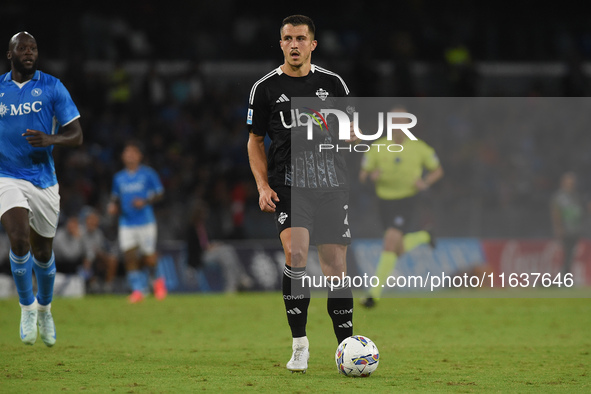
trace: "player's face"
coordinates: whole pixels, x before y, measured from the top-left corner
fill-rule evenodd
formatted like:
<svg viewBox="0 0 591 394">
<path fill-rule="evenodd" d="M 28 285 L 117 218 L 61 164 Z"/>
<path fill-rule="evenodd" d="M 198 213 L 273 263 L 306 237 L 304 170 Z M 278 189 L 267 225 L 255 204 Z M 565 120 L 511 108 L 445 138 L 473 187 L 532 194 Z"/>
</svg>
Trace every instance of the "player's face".
<svg viewBox="0 0 591 394">
<path fill-rule="evenodd" d="M 129 168 L 133 168 L 137 167 L 140 163 L 142 159 L 142 155 L 140 151 L 137 147 L 133 146 L 126 146 L 122 153 L 122 159 L 125 166 Z"/>
<path fill-rule="evenodd" d="M 307 25 L 301 25 L 295 26 L 288 24 L 282 28 L 282 36 L 280 41 L 280 45 L 283 52 L 286 63 L 293 67 L 298 68 L 305 64 L 309 64 L 310 62 L 311 53 L 315 48 L 317 44 L 316 40 L 314 40 L 310 33 Z"/>
<path fill-rule="evenodd" d="M 11 62 L 16 71 L 23 75 L 29 75 L 34 74 L 37 68 L 38 51 L 35 39 L 28 35 L 24 34 L 20 34 L 16 37 L 16 41 L 13 47 L 7 52 L 7 57 Z"/>
</svg>

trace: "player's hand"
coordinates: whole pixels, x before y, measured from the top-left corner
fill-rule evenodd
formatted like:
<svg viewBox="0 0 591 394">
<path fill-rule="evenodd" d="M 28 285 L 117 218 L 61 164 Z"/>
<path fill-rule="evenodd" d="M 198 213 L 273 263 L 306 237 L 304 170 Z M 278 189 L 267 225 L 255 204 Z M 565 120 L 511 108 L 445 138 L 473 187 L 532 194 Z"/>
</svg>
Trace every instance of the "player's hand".
<svg viewBox="0 0 591 394">
<path fill-rule="evenodd" d="M 147 205 L 146 200 L 138 197 L 139 198 L 135 198 L 132 203 L 133 207 L 137 209 L 141 209 Z"/>
<path fill-rule="evenodd" d="M 370 179 L 374 182 L 378 182 L 376 181 L 380 178 L 381 172 L 380 170 L 375 170 L 370 173 Z"/>
<path fill-rule="evenodd" d="M 45 147 L 49 146 L 53 144 L 53 140 L 51 136 L 41 131 L 29 129 L 27 129 L 25 133 L 22 134 L 27 140 L 30 145 L 34 147 Z"/>
<path fill-rule="evenodd" d="M 275 203 L 280 201 L 278 197 L 276 192 L 269 187 L 259 190 L 259 204 L 261 211 L 270 213 L 275 212 L 276 207 Z"/>
<path fill-rule="evenodd" d="M 415 183 L 415 188 L 416 186 L 417 190 L 422 191 L 426 190 L 430 187 L 429 186 L 422 178 L 419 178 Z"/>
<path fill-rule="evenodd" d="M 346 142 L 350 143 L 355 141 L 359 139 L 358 138 L 354 131 L 354 124 L 352 121 L 350 124 L 350 138 L 345 141 Z"/>
</svg>

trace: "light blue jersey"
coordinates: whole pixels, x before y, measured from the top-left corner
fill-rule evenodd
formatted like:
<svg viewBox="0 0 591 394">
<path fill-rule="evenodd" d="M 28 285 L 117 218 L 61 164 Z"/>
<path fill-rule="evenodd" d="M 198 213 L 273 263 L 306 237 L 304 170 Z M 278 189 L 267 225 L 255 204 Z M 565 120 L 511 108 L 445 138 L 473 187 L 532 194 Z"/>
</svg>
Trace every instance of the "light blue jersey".
<svg viewBox="0 0 591 394">
<path fill-rule="evenodd" d="M 52 153 L 53 147 L 33 148 L 22 134 L 28 129 L 38 130 L 50 135 L 56 134 L 60 125 L 65 126 L 81 116 L 69 93 L 59 79 L 37 70 L 32 79 L 21 85 L 12 80 L 12 71 L 0 76 L 0 177 L 7 177 L 26 180 L 41 188 L 45 188 L 55 185 L 57 181 Z"/>
<path fill-rule="evenodd" d="M 145 199 L 164 192 L 159 176 L 153 169 L 142 164 L 135 172 L 131 172 L 126 169 L 120 171 L 115 174 L 113 181 L 112 192 L 112 196 L 120 201 L 121 213 L 118 221 L 120 226 L 136 226 L 155 223 L 155 218 L 152 206 L 147 205 L 140 209 L 134 208 L 133 203 L 134 199 L 138 198 Z"/>
</svg>

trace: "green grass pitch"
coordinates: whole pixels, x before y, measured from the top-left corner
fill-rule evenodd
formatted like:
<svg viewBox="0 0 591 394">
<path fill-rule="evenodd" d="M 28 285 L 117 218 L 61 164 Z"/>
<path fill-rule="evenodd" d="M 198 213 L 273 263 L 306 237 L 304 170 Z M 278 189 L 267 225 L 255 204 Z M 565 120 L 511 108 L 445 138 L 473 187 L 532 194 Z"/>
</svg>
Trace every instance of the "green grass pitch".
<svg viewBox="0 0 591 394">
<path fill-rule="evenodd" d="M 311 357 L 307 374 L 292 374 L 284 368 L 291 354 L 291 341 L 280 293 L 256 293 L 235 295 L 172 295 L 160 302 L 150 298 L 138 305 L 129 305 L 122 296 L 97 296 L 80 299 L 55 299 L 53 309 L 59 340 L 53 348 L 46 348 L 39 337 L 35 346 L 23 346 L 18 337 L 19 309 L 17 299 L 0 300 L 0 393 L 85 391 L 90 392 L 155 393 L 200 392 L 349 392 L 359 390 L 370 392 L 591 392 L 591 302 L 589 298 L 384 298 L 375 309 L 367 310 L 357 306 L 354 315 L 355 333 L 366 335 L 376 343 L 380 351 L 380 365 L 370 378 L 349 378 L 338 374 L 333 360 L 337 344 L 326 309 L 326 299 L 312 298 L 308 323 Z"/>
</svg>

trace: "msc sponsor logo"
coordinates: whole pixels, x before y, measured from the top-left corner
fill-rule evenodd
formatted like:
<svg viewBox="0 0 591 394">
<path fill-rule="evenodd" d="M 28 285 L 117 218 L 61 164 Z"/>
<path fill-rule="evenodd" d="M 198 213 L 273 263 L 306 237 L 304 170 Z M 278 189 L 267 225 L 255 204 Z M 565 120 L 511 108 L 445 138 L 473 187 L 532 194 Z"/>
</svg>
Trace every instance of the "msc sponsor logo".
<svg viewBox="0 0 591 394">
<path fill-rule="evenodd" d="M 28 102 L 22 103 L 17 106 L 10 104 L 10 108 L 6 105 L 0 101 L 0 117 L 3 117 L 7 115 L 14 116 L 26 115 L 32 112 L 37 113 L 41 111 L 42 107 L 42 101 L 36 101 L 32 102 Z"/>
<path fill-rule="evenodd" d="M 135 193 L 142 192 L 144 189 L 144 182 L 140 181 L 136 182 L 127 183 L 120 186 L 123 193 Z"/>
</svg>

